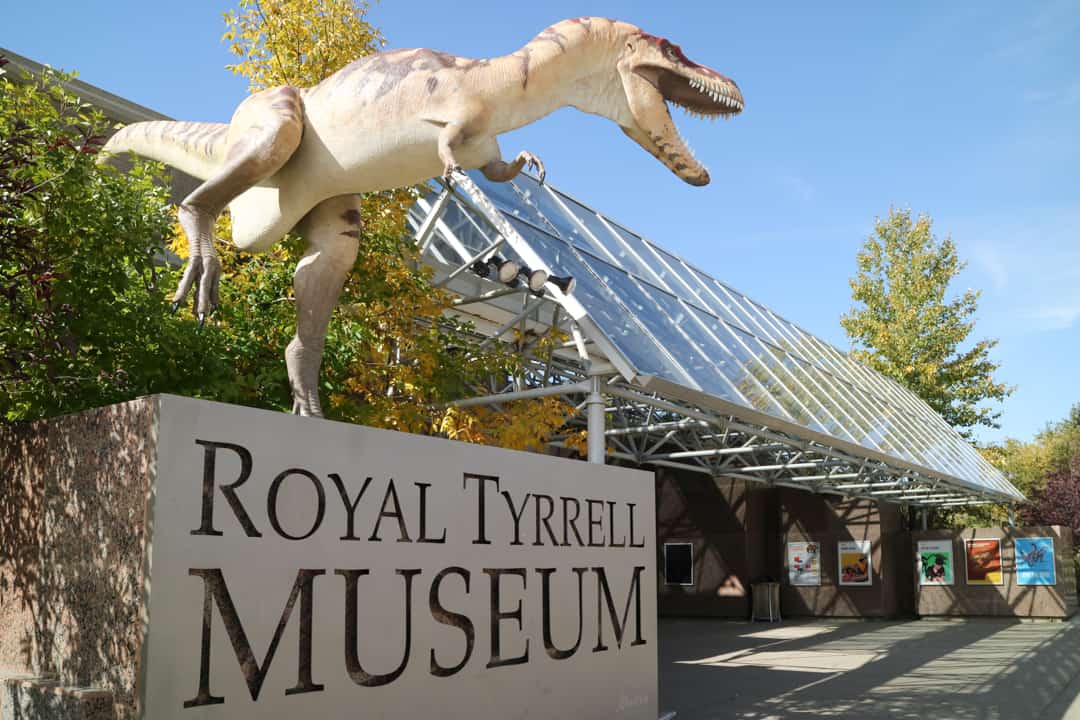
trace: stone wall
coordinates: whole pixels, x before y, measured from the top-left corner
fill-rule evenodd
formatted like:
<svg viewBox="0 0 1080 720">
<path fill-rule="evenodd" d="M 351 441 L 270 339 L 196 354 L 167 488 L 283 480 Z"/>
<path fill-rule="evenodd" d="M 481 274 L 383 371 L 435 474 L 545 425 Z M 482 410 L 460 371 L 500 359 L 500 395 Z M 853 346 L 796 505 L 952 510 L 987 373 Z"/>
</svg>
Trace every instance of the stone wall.
<svg viewBox="0 0 1080 720">
<path fill-rule="evenodd" d="M 917 545 L 920 540 L 948 540 L 952 542 L 955 564 L 953 585 L 920 586 L 915 589 L 917 615 L 923 616 L 992 616 L 1057 618 L 1062 619 L 1072 616 L 1077 611 L 1077 587 L 1073 557 L 1073 537 L 1070 529 L 1057 526 L 1014 528 L 1007 527 L 954 530 L 932 530 L 913 533 L 910 551 L 913 567 L 917 557 Z M 1055 562 L 1057 583 L 1053 586 L 1018 585 L 1015 570 L 1015 551 L 1014 542 L 1017 537 L 1050 537 L 1054 539 Z M 970 585 L 966 582 L 965 539 L 1000 539 L 1003 585 Z"/>
<path fill-rule="evenodd" d="M 99 688 L 114 691 L 118 719 L 136 716 L 136 673 L 143 640 L 145 607 L 144 562 L 147 543 L 147 503 L 155 455 L 156 403 L 152 398 L 139 400 L 32 424 L 0 426 L 0 677 L 23 675 L 54 678 L 55 685 Z M 66 707 L 75 701 L 57 690 L 51 700 L 22 682 L 23 701 L 11 696 L 6 699 L 12 708 L 33 700 L 39 707 L 46 700 Z"/>
</svg>

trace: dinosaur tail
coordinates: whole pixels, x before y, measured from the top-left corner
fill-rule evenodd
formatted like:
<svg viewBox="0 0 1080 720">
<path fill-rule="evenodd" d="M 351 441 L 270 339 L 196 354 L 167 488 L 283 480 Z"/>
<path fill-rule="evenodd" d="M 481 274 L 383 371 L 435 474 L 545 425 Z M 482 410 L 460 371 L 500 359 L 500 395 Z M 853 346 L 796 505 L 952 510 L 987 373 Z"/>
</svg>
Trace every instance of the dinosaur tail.
<svg viewBox="0 0 1080 720">
<path fill-rule="evenodd" d="M 213 123 L 160 121 L 150 121 L 130 124 L 114 134 L 102 149 L 101 160 L 106 159 L 110 156 L 130 152 L 162 162 L 194 177 L 204 180 L 210 177 L 224 162 L 229 124 Z"/>
</svg>

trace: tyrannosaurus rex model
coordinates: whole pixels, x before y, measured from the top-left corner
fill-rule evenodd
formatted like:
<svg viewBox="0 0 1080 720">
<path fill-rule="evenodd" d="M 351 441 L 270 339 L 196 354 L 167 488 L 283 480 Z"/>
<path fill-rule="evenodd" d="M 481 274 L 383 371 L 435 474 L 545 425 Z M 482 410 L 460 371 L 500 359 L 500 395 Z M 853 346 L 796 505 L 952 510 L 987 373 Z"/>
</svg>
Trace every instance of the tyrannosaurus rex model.
<svg viewBox="0 0 1080 720">
<path fill-rule="evenodd" d="M 539 159 L 523 151 L 511 162 L 502 160 L 496 136 L 532 122 L 566 105 L 608 118 L 679 177 L 693 186 L 709 183 L 709 176 L 678 134 L 665 104 L 672 101 L 697 116 L 730 116 L 743 110 L 743 97 L 733 80 L 688 59 L 677 46 L 627 23 L 599 18 L 578 18 L 554 24 L 513 54 L 489 59 L 467 59 L 425 49 L 390 50 L 359 59 L 312 88 L 276 87 L 258 92 L 241 103 L 229 123 L 147 122 L 132 124 L 116 134 L 103 149 L 110 154 L 131 151 L 164 162 L 205 181 L 179 205 L 179 220 L 191 246 L 188 263 L 173 301 L 178 305 L 197 282 L 196 311 L 201 320 L 217 304 L 220 263 L 213 248 L 212 225 L 227 205 L 231 211 L 234 243 L 243 250 L 264 252 L 295 227 L 308 245 L 295 273 L 296 333 L 285 353 L 296 413 L 321 416 L 317 382 L 328 322 L 358 250 L 360 193 L 412 185 L 462 169 L 478 169 L 492 181 L 509 181 L 527 164 L 544 173 Z"/>
</svg>

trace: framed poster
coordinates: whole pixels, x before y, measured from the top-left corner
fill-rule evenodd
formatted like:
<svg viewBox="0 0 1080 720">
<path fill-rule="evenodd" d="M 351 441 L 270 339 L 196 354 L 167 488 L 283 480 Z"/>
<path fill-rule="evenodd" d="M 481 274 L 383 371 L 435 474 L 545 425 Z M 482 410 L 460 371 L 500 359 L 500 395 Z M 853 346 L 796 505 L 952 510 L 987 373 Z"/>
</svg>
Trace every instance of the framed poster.
<svg viewBox="0 0 1080 720">
<path fill-rule="evenodd" d="M 871 551 L 871 542 L 867 540 L 856 540 L 838 542 L 838 552 L 839 586 L 872 586 Z"/>
<path fill-rule="evenodd" d="M 1003 577 L 1000 543 L 999 539 L 976 539 L 974 540 L 965 540 L 966 572 L 966 581 L 968 585 L 1003 585 Z"/>
<path fill-rule="evenodd" d="M 1056 575 L 1053 538 L 1047 537 L 1037 538 L 1016 538 L 1014 544 L 1017 585 L 1036 586 L 1052 586 L 1056 584 Z"/>
<path fill-rule="evenodd" d="M 664 584 L 675 585 L 692 586 L 694 582 L 693 575 L 693 545 L 689 543 L 664 543 Z"/>
<path fill-rule="evenodd" d="M 954 571 L 953 544 L 951 540 L 927 540 L 918 542 L 917 549 L 919 559 L 920 585 L 952 585 L 954 581 Z"/>
<path fill-rule="evenodd" d="M 816 542 L 788 542 L 787 547 L 788 575 L 790 584 L 794 586 L 817 586 L 821 585 L 820 576 L 820 545 Z"/>
</svg>

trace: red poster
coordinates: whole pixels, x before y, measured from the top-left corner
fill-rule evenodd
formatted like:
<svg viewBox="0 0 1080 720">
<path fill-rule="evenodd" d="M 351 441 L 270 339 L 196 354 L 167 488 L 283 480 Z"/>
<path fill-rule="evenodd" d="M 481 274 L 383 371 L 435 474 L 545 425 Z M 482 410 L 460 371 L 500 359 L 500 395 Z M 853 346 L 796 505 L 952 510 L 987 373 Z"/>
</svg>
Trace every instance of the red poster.
<svg viewBox="0 0 1080 720">
<path fill-rule="evenodd" d="M 968 585 L 1001 585 L 1003 581 L 1000 541 L 996 539 L 989 539 L 985 540 L 969 540 L 965 541 L 966 553 L 967 581 Z"/>
</svg>

